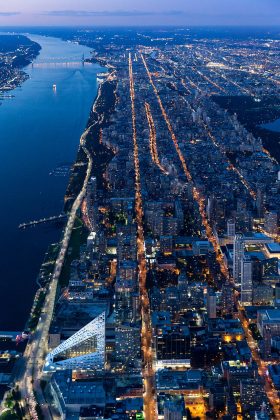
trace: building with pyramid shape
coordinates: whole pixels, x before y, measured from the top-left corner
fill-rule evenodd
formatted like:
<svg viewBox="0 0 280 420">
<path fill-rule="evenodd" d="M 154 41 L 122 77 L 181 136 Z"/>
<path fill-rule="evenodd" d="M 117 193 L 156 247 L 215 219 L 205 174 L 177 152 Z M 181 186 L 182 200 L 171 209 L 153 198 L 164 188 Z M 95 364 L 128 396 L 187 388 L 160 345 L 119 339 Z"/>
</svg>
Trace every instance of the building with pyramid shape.
<svg viewBox="0 0 280 420">
<path fill-rule="evenodd" d="M 53 350 L 47 355 L 45 364 L 44 371 L 67 370 L 67 369 L 76 370 L 90 370 L 101 369 L 104 367 L 105 359 L 105 323 L 106 315 L 104 311 L 101 314 Z"/>
</svg>

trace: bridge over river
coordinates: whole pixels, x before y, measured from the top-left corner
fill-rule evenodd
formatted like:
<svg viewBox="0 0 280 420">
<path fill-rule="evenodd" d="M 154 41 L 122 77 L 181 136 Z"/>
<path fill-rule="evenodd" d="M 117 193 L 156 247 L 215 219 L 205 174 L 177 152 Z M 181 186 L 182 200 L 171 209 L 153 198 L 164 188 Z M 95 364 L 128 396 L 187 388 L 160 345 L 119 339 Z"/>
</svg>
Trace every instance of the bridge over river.
<svg viewBox="0 0 280 420">
<path fill-rule="evenodd" d="M 36 60 L 35 62 L 31 64 L 32 68 L 59 68 L 64 67 L 62 68 L 69 67 L 80 67 L 82 63 L 83 66 L 88 65 L 92 65 L 92 63 L 85 61 L 85 59 L 83 55 L 79 61 L 76 57 L 48 57 L 48 60 L 44 61 Z"/>
</svg>

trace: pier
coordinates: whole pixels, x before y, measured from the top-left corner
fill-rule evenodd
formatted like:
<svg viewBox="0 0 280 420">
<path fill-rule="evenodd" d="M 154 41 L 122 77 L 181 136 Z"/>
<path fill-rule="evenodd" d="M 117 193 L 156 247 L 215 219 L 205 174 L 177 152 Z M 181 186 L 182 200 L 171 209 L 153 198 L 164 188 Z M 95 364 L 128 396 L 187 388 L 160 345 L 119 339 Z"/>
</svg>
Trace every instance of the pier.
<svg viewBox="0 0 280 420">
<path fill-rule="evenodd" d="M 41 224 L 51 222 L 59 221 L 65 219 L 67 216 L 67 214 L 63 213 L 60 214 L 56 216 L 53 216 L 45 218 L 43 218 L 20 224 L 18 227 L 19 229 L 23 229 Z"/>
</svg>

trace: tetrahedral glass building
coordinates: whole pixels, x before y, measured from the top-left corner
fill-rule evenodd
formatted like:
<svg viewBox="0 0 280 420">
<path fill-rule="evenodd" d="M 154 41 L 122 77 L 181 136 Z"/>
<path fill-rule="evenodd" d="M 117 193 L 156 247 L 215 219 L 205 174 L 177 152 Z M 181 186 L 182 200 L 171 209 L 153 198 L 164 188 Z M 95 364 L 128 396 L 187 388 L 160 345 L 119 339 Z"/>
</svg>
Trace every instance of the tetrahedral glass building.
<svg viewBox="0 0 280 420">
<path fill-rule="evenodd" d="M 104 367 L 105 359 L 105 321 L 106 315 L 104 311 L 101 314 L 49 353 L 46 358 L 46 362 L 44 368 L 45 371 L 65 370 L 69 369 L 74 370 L 90 370 L 101 369 Z"/>
</svg>

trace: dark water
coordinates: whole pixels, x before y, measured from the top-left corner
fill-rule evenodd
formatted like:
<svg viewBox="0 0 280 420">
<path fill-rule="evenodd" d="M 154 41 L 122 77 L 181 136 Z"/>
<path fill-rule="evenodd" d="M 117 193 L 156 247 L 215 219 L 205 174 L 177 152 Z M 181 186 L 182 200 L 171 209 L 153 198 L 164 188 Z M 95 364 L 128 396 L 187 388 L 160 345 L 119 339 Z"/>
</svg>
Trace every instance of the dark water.
<svg viewBox="0 0 280 420">
<path fill-rule="evenodd" d="M 58 240 L 61 234 L 59 229 L 47 225 L 22 231 L 18 230 L 19 223 L 57 214 L 62 210 L 64 194 L 68 178 L 50 176 L 49 172 L 63 162 L 74 162 L 80 136 L 87 122 L 88 116 L 97 91 L 96 73 L 102 70 L 98 65 L 82 65 L 81 59 L 83 54 L 88 58 L 90 49 L 76 44 L 67 43 L 55 38 L 47 38 L 33 35 L 29 37 L 43 46 L 40 55 L 34 63 L 26 69 L 31 78 L 21 87 L 11 92 L 15 97 L 11 99 L 5 99 L 0 106 L 0 191 L 1 195 L 0 208 L 0 330 L 18 330 L 23 328 L 31 306 L 36 288 L 36 278 L 46 250 L 49 244 Z M 57 92 L 53 91 L 53 84 L 57 84 Z"/>
</svg>

